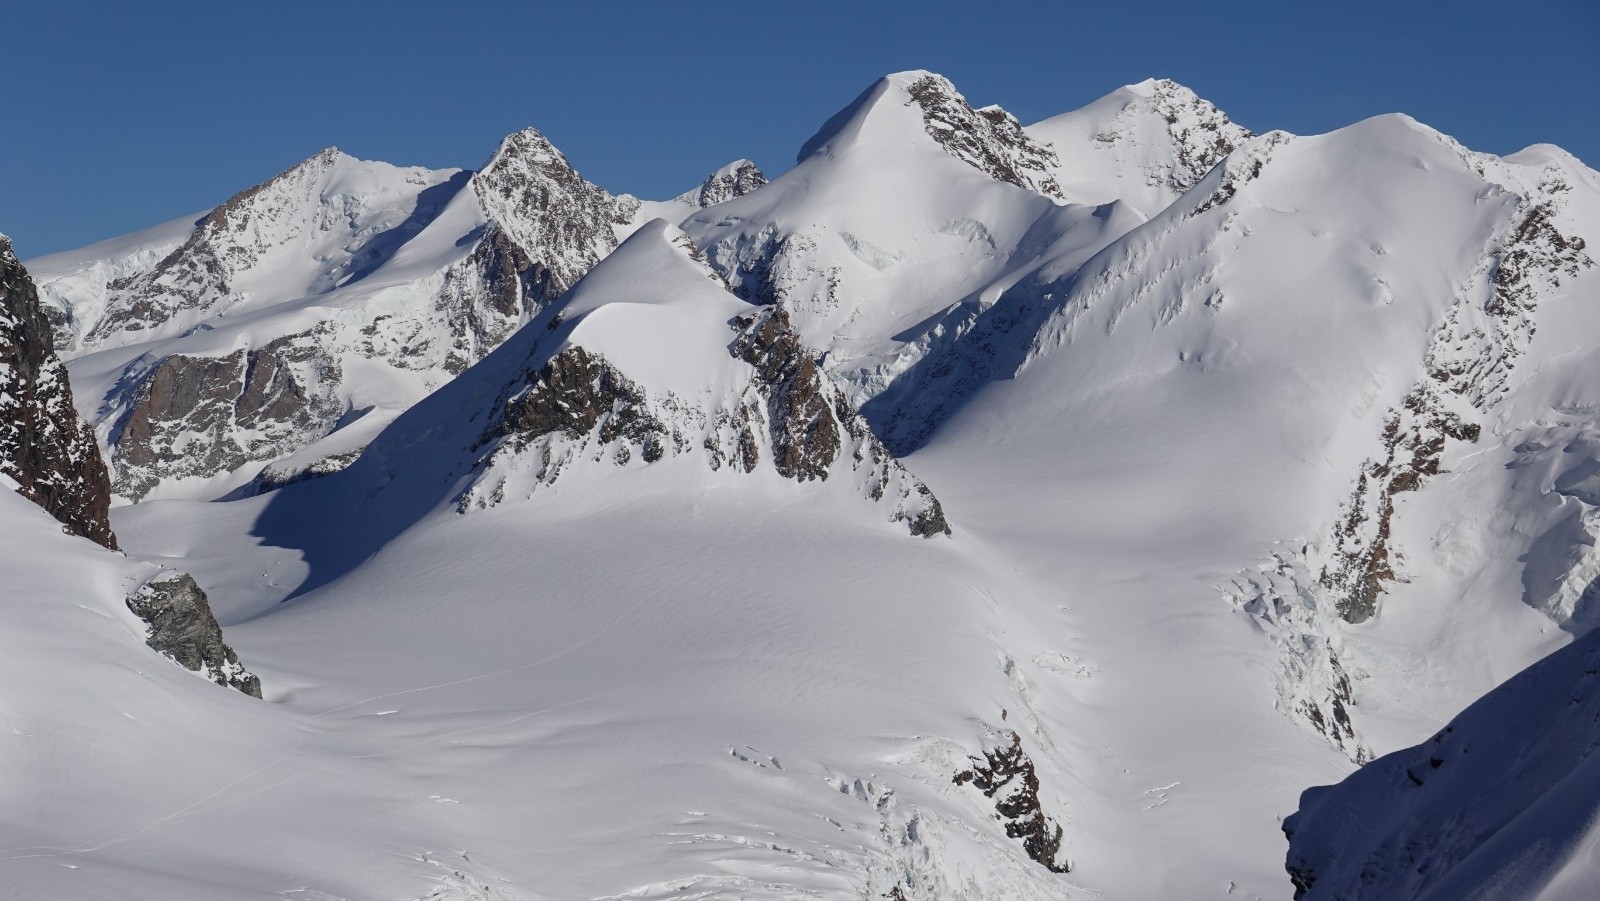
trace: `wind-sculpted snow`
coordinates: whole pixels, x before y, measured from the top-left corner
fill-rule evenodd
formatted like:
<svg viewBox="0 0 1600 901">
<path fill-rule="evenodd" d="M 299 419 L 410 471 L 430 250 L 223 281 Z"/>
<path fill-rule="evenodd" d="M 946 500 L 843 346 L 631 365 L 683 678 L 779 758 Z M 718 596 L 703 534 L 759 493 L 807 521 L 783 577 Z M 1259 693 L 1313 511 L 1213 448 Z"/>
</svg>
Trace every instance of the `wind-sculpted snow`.
<svg viewBox="0 0 1600 901">
<path fill-rule="evenodd" d="M 58 519 L 66 531 L 115 549 L 116 541 L 109 519 L 110 489 L 107 472 L 90 429 L 79 419 L 65 368 L 56 354 L 51 329 L 31 278 L 12 252 L 10 240 L 0 234 L 0 473 L 13 488 Z"/>
</svg>

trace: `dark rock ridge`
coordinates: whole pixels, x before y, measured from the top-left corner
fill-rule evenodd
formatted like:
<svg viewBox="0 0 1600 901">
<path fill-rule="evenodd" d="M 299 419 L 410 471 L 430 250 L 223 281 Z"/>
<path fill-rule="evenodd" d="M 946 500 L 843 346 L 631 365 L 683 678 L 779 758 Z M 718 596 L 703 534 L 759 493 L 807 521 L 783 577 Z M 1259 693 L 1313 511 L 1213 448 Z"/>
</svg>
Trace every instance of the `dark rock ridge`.
<svg viewBox="0 0 1600 901">
<path fill-rule="evenodd" d="M 224 642 L 221 630 L 212 612 L 205 594 L 189 574 L 178 572 L 166 572 L 148 581 L 126 599 L 129 609 L 148 625 L 147 645 L 193 672 L 200 673 L 212 681 L 257 698 L 262 698 L 260 679 L 244 668 L 234 651 Z"/>
<path fill-rule="evenodd" d="M 16 483 L 19 493 L 36 503 L 61 522 L 66 531 L 114 549 L 117 543 L 109 522 L 110 480 L 92 432 L 78 417 L 64 366 L 56 355 L 52 331 L 30 277 L 14 255 L 9 239 L 0 235 L 0 473 Z"/>
<path fill-rule="evenodd" d="M 451 343 L 442 366 L 451 374 L 459 374 L 505 340 L 561 291 L 548 264 L 533 258 L 497 224 L 488 225 L 469 258 L 447 269 L 438 302 L 449 326 Z"/>
<path fill-rule="evenodd" d="M 1063 828 L 1044 813 L 1039 798 L 1040 784 L 1034 764 L 1022 747 L 1020 735 L 1014 731 L 1003 732 L 998 746 L 984 752 L 984 759 L 972 758 L 973 768 L 955 774 L 954 781 L 957 785 L 971 784 L 994 802 L 995 809 L 1009 837 L 1022 839 L 1025 850 L 1032 859 L 1056 873 L 1070 873 L 1070 863 L 1061 859 Z"/>
<path fill-rule="evenodd" d="M 236 470 L 249 462 L 275 459 L 330 433 L 344 410 L 334 391 L 341 376 L 338 364 L 323 347 L 323 326 L 306 333 L 280 338 L 254 349 L 240 349 L 222 357 L 168 356 L 136 380 L 130 402 L 112 437 L 117 494 L 138 501 L 163 480 L 188 477 L 203 478 Z"/>
<path fill-rule="evenodd" d="M 1320 577 L 1323 585 L 1336 594 L 1341 617 L 1355 624 L 1374 616 L 1384 584 L 1397 579 L 1390 540 L 1396 495 L 1418 489 L 1438 471 L 1446 440 L 1477 441 L 1481 426 L 1465 418 L 1482 416 L 1507 394 L 1509 378 L 1535 330 L 1533 315 L 1542 295 L 1594 263 L 1584 252 L 1584 239 L 1562 234 L 1552 220 L 1563 185 L 1547 185 L 1519 203 L 1509 233 L 1489 248 L 1489 297 L 1478 312 L 1468 309 L 1463 295 L 1432 338 L 1424 366 L 1426 374 L 1385 421 L 1382 456 L 1364 462 L 1353 491 L 1333 529 L 1334 550 Z"/>
<path fill-rule="evenodd" d="M 908 89 L 909 97 L 922 109 L 926 132 L 950 154 L 995 179 L 1064 201 L 1060 186 L 1051 173 L 1061 164 L 1052 147 L 1039 144 L 1027 135 L 1016 118 L 996 105 L 974 110 L 949 80 L 930 74 L 916 80 Z"/>
</svg>

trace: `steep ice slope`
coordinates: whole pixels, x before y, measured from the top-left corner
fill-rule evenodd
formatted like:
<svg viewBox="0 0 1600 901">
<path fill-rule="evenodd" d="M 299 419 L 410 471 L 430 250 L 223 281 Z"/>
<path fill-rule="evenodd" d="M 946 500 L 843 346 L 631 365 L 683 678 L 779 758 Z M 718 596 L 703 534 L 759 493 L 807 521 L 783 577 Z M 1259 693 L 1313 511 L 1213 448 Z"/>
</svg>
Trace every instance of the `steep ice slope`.
<svg viewBox="0 0 1600 901">
<path fill-rule="evenodd" d="M 1191 90 L 1168 79 L 1150 79 L 1138 84 L 1126 86 L 1087 106 L 1025 127 L 1027 136 L 1053 149 L 1060 164 L 1052 173 L 1066 198 L 1078 203 L 1103 204 L 1119 199 L 1151 218 L 1202 178 L 1219 160 L 1252 135 L 1209 102 L 1195 95 Z"/>
<path fill-rule="evenodd" d="M 1600 870 L 1596 829 L 1600 789 L 1600 761 L 1593 753 L 1600 744 L 1600 632 L 1591 631 L 1508 681 L 1468 708 L 1429 740 L 1377 760 L 1337 785 L 1311 789 L 1302 796 L 1300 811 L 1284 822 L 1291 840 L 1287 863 L 1301 898 L 1580 899 L 1593 897 L 1596 875 Z"/>
<path fill-rule="evenodd" d="M 964 321 L 1047 254 L 1066 254 L 1063 244 L 1086 255 L 1143 220 L 1121 204 L 1103 208 L 1061 206 L 1054 180 L 1055 154 L 1027 137 L 1011 115 L 997 108 L 974 110 L 945 78 L 916 70 L 882 78 L 831 120 L 801 149 L 798 165 L 762 189 L 687 218 L 683 227 L 746 300 L 782 306 L 806 341 L 826 352 L 827 370 L 852 385 L 852 401 L 863 404 L 930 351 L 955 322 Z"/>
</svg>

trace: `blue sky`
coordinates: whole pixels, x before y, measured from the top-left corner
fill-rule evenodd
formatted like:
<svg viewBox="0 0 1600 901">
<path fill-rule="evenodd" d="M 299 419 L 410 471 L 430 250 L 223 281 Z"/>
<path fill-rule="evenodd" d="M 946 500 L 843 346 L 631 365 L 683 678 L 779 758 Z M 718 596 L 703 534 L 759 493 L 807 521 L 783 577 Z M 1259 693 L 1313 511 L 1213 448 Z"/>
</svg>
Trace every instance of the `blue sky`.
<svg viewBox="0 0 1600 901">
<path fill-rule="evenodd" d="M 0 225 L 24 257 L 70 248 L 207 208 L 328 146 L 400 164 L 474 167 L 484 160 L 503 134 L 530 124 L 545 132 L 588 177 L 614 191 L 661 198 L 689 188 L 709 170 L 740 155 L 780 172 L 815 128 L 880 74 L 923 67 L 947 74 L 976 104 L 1000 103 L 1028 122 L 1082 105 L 1125 83 L 1163 75 L 1187 84 L 1248 127 L 1316 134 L 1382 112 L 1405 111 L 1483 151 L 1508 152 L 1541 140 L 1559 144 L 1600 166 L 1600 5 L 1591 0 L 1429 3 L 1153 3 L 813 1 L 809 3 L 424 3 L 420 2 L 126 3 L 57 0 L 7 8 L 0 64 Z"/>
</svg>

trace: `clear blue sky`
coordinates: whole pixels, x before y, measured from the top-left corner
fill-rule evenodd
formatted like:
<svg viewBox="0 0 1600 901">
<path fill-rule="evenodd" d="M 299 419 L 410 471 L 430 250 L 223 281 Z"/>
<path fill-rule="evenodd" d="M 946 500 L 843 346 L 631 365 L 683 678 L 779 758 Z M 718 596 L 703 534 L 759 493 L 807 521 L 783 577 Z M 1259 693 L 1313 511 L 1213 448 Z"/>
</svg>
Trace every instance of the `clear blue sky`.
<svg viewBox="0 0 1600 901">
<path fill-rule="evenodd" d="M 1125 83 L 1163 75 L 1185 83 L 1255 130 L 1325 131 L 1373 114 L 1403 110 L 1478 149 L 1504 153 L 1541 140 L 1556 143 L 1600 166 L 1600 3 L 1590 0 L 1293 3 L 1155 2 L 1140 4 L 989 0 L 881 4 L 870 0 L 721 3 L 368 2 L 142 3 L 57 1 L 10 5 L 0 16 L 0 224 L 24 257 L 74 247 L 212 206 L 327 146 L 400 164 L 475 167 L 504 134 L 529 124 L 545 132 L 589 178 L 614 191 L 661 198 L 689 188 L 711 169 L 741 155 L 780 172 L 812 131 L 881 73 L 924 67 L 947 74 L 976 104 L 1000 103 L 1028 122 L 1077 107 Z"/>
</svg>

